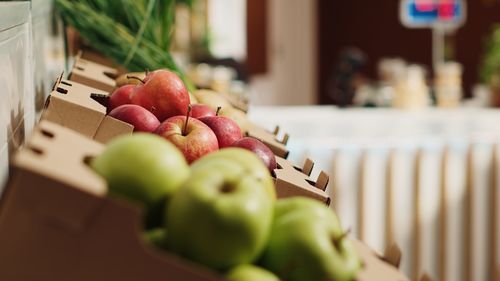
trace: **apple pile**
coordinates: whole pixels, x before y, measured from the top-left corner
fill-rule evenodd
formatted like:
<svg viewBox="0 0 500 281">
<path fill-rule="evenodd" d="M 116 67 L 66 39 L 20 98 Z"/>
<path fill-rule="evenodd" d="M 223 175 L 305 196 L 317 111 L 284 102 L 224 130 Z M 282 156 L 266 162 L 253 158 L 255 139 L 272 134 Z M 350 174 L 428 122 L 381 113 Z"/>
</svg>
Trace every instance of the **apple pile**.
<svg viewBox="0 0 500 281">
<path fill-rule="evenodd" d="M 110 142 L 103 153 L 92 160 L 90 166 L 108 182 L 110 193 L 144 207 L 146 212 L 144 238 L 148 242 L 163 250 L 176 254 L 219 272 L 224 275 L 226 280 L 237 281 L 254 280 L 269 281 L 286 280 L 330 280 L 343 281 L 354 280 L 357 272 L 361 267 L 361 262 L 341 226 L 335 214 L 323 204 L 311 199 L 297 198 L 276 200 L 276 193 L 269 169 L 259 157 L 245 148 L 252 147 L 252 140 L 240 140 L 237 147 L 227 147 L 198 158 L 189 166 L 182 150 L 172 142 L 167 142 L 157 134 L 137 133 L 132 135 L 120 137 Z M 181 118 L 171 117 L 167 124 L 163 123 L 163 127 L 170 126 L 181 131 Z M 197 125 L 203 121 L 193 122 L 193 134 L 205 134 Z"/>
<path fill-rule="evenodd" d="M 157 134 L 175 145 L 181 152 L 189 164 L 206 155 L 220 149 L 234 146 L 244 148 L 257 154 L 271 171 L 275 169 L 274 155 L 269 148 L 256 139 L 243 138 L 243 133 L 248 122 L 244 113 L 232 107 L 227 100 L 215 92 L 207 90 L 199 90 L 190 95 L 181 79 L 173 72 L 162 69 L 146 73 L 134 73 L 120 77 L 116 83 L 121 86 L 112 93 L 109 100 L 109 115 L 115 118 L 133 125 L 135 132 L 145 132 Z"/>
</svg>

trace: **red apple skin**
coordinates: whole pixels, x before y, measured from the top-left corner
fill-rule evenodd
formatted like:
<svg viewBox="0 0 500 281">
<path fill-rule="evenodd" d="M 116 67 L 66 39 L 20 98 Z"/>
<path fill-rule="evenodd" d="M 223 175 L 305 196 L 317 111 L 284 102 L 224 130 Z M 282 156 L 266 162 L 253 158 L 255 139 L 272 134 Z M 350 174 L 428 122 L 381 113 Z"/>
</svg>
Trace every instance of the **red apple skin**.
<svg viewBox="0 0 500 281">
<path fill-rule="evenodd" d="M 157 129 L 155 133 L 161 136 L 172 143 L 181 150 L 187 161 L 191 163 L 203 156 L 219 149 L 217 138 L 212 130 L 202 122 L 194 118 L 189 118 L 186 135 L 181 134 L 184 126 L 186 118 L 185 116 L 174 116 L 164 121 Z"/>
<path fill-rule="evenodd" d="M 132 103 L 143 107 L 155 115 L 161 122 L 171 117 L 181 115 L 186 116 L 188 105 L 190 104 L 190 100 L 188 92 L 182 80 L 173 72 L 164 69 L 151 72 L 144 78 L 145 83 L 136 86 L 131 96 Z"/>
<path fill-rule="evenodd" d="M 211 128 L 215 134 L 217 138 L 219 147 L 220 148 L 230 147 L 234 142 L 242 138 L 242 133 L 240 128 L 235 121 L 227 117 L 219 116 L 213 116 L 209 117 L 205 117 L 198 119 Z"/>
<path fill-rule="evenodd" d="M 210 107 L 206 105 L 202 104 L 195 104 L 191 106 L 192 108 L 190 114 L 191 117 L 199 119 L 205 117 L 211 116 L 215 116 L 216 114 L 216 112 Z"/>
<path fill-rule="evenodd" d="M 265 144 L 258 140 L 254 138 L 250 137 L 245 137 L 235 142 L 230 146 L 234 147 L 238 147 L 246 149 L 251 151 L 255 153 L 265 164 L 268 168 L 271 173 L 277 168 L 276 159 L 274 154 Z"/>
<path fill-rule="evenodd" d="M 131 97 L 132 92 L 134 91 L 135 85 L 125 85 L 116 89 L 111 95 L 109 99 L 109 111 L 110 111 L 122 105 L 128 104 L 132 104 Z"/>
<path fill-rule="evenodd" d="M 112 110 L 108 115 L 122 121 L 130 124 L 134 126 L 134 132 L 152 132 L 156 130 L 160 124 L 159 120 L 150 112 L 140 106 L 132 104 L 126 104 L 118 107 Z"/>
</svg>

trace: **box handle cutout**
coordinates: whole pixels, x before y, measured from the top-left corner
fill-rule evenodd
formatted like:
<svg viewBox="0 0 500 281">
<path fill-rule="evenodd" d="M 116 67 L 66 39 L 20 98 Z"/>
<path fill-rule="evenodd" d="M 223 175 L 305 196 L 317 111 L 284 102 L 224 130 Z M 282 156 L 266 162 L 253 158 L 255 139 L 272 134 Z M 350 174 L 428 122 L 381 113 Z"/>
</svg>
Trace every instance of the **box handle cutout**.
<svg viewBox="0 0 500 281">
<path fill-rule="evenodd" d="M 31 146 L 27 147 L 33 152 L 38 155 L 42 155 L 44 154 L 43 150 L 37 147 Z"/>
<path fill-rule="evenodd" d="M 309 179 L 306 179 L 304 180 L 312 186 L 315 186 L 317 184 L 315 182 Z"/>
<path fill-rule="evenodd" d="M 57 87 L 56 91 L 59 93 L 63 94 L 67 94 L 68 92 L 68 90 L 66 89 L 60 88 L 62 87 Z"/>
<path fill-rule="evenodd" d="M 74 67 L 78 70 L 84 71 L 85 69 L 84 68 L 80 66 L 78 66 Z"/>
<path fill-rule="evenodd" d="M 109 97 L 110 96 L 101 94 L 95 93 L 91 93 L 90 96 L 93 100 L 97 102 L 103 106 L 108 110 L 109 108 Z M 108 111 L 107 113 L 109 113 Z"/>
<path fill-rule="evenodd" d="M 108 77 L 114 80 L 117 78 L 117 74 L 115 73 L 110 72 L 106 71 L 104 71 L 103 74 Z"/>
<path fill-rule="evenodd" d="M 65 81 L 61 81 L 62 84 L 69 86 L 74 86 L 72 84 Z"/>
<path fill-rule="evenodd" d="M 48 138 L 54 138 L 54 134 L 51 132 L 50 132 L 45 129 L 41 129 L 40 131 L 42 134 L 43 135 Z"/>
<path fill-rule="evenodd" d="M 90 167 L 91 163 L 95 157 L 94 156 L 90 156 L 88 155 L 84 157 L 83 160 L 82 160 L 85 165 Z"/>
</svg>

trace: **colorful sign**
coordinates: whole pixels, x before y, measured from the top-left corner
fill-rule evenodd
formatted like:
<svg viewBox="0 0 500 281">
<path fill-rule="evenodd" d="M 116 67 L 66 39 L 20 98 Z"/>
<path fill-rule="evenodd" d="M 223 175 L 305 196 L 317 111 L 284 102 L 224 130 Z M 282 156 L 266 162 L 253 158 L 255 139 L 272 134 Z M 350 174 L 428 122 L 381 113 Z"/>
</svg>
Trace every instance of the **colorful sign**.
<svg viewBox="0 0 500 281">
<path fill-rule="evenodd" d="M 456 28 L 462 25 L 465 21 L 465 4 L 463 0 L 402 0 L 401 5 L 401 20 L 405 26 L 412 27 L 435 27 L 439 26 L 451 28 Z"/>
</svg>

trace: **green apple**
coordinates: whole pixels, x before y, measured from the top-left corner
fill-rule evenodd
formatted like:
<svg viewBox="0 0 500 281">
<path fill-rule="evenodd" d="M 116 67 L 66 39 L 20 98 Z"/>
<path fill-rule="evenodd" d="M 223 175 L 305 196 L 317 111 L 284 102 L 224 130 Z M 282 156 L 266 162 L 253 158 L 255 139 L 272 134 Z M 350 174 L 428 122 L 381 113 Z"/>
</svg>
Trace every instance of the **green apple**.
<svg viewBox="0 0 500 281">
<path fill-rule="evenodd" d="M 91 161 L 91 166 L 95 171 L 106 179 L 111 193 L 142 205 L 147 208 L 147 225 L 161 224 L 165 200 L 171 197 L 185 181 L 189 175 L 189 167 L 183 155 L 174 145 L 155 135 L 144 133 L 136 133 L 132 135 L 117 138 L 109 143 L 105 151 Z"/>
<path fill-rule="evenodd" d="M 215 153 L 211 153 L 194 162 L 191 167 L 192 172 L 209 168 L 215 159 L 224 159 L 232 162 L 236 165 L 241 165 L 245 169 L 247 174 L 256 178 L 267 191 L 269 195 L 273 200 L 276 199 L 276 192 L 274 183 L 271 175 L 268 169 L 258 157 L 252 152 L 243 148 L 232 147 L 221 149 Z"/>
<path fill-rule="evenodd" d="M 173 196 L 167 210 L 166 228 L 168 229 L 168 240 L 169 248 L 179 254 L 197 262 L 218 270 L 224 270 L 243 263 L 251 263 L 259 257 L 267 241 L 271 225 L 274 201 L 267 192 L 261 180 L 249 172 L 245 166 L 229 159 L 223 158 L 214 158 L 202 168 L 197 168 L 192 170 L 191 176 L 181 189 Z"/>
<path fill-rule="evenodd" d="M 342 229 L 339 221 L 335 214 L 323 204 L 311 199 L 299 197 L 279 200 L 275 205 L 275 215 L 269 241 L 262 258 L 262 265 L 278 275 L 281 279 L 293 281 L 318 280 L 326 280 L 347 281 L 354 280 L 357 272 L 361 267 L 361 263 L 355 250 Z"/>
<path fill-rule="evenodd" d="M 225 276 L 225 281 L 280 281 L 278 277 L 269 271 L 254 265 L 248 264 L 244 264 L 235 267 L 228 272 Z"/>
</svg>

